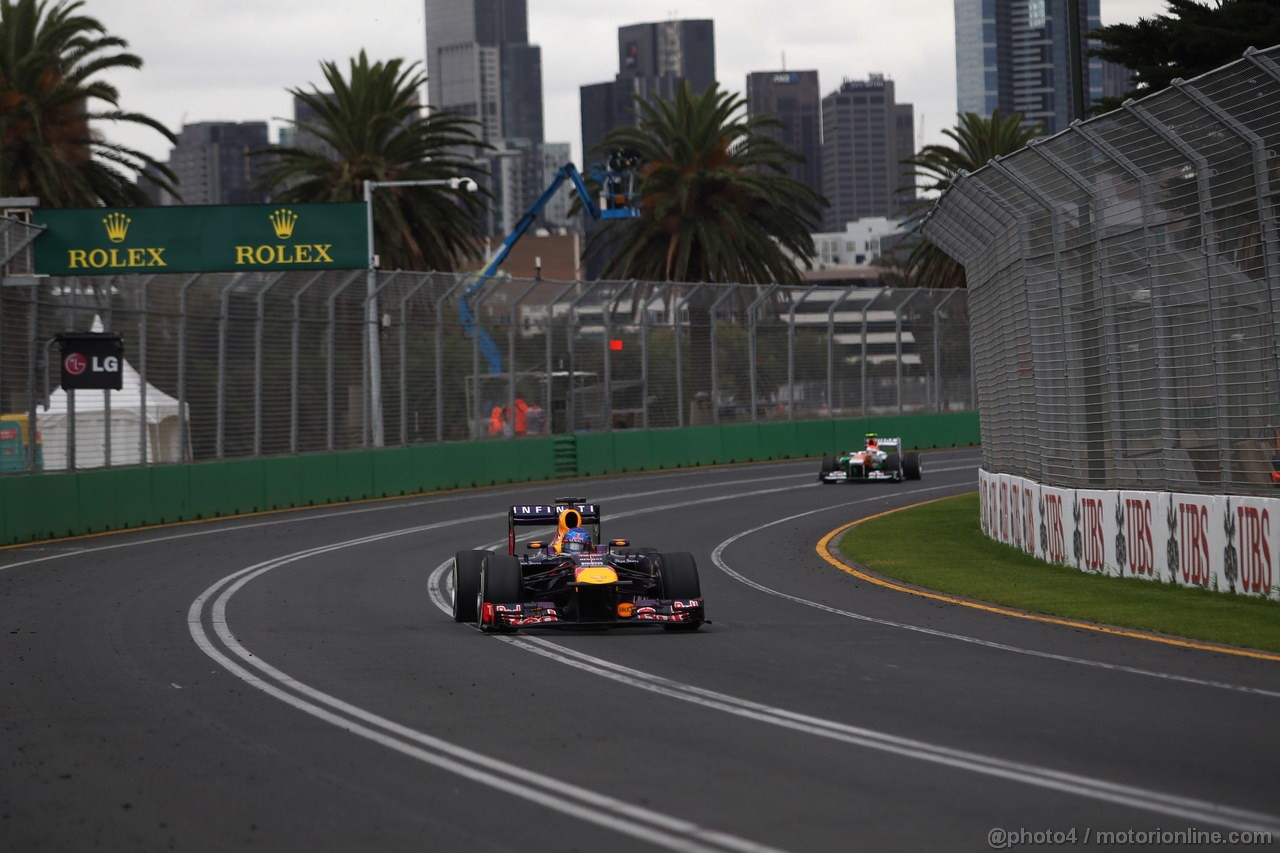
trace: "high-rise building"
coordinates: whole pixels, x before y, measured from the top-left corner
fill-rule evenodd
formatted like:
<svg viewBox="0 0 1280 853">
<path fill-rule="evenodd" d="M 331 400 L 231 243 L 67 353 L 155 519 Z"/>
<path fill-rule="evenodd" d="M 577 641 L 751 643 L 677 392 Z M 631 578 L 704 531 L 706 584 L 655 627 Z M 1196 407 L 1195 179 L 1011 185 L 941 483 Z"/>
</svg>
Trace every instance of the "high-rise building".
<svg viewBox="0 0 1280 853">
<path fill-rule="evenodd" d="M 543 141 L 543 113 L 540 48 L 528 43 L 527 0 L 425 0 L 425 14 L 429 107 L 453 111 L 480 122 L 483 139 L 524 138 L 535 144 Z"/>
<path fill-rule="evenodd" d="M 1022 114 L 1025 125 L 1038 125 L 1049 135 L 1067 128 L 1073 118 L 1073 90 L 1078 77 L 1071 72 L 1067 0 L 955 0 L 957 108 L 960 114 L 972 112 L 987 118 L 997 109 L 1004 115 Z M 1084 100 L 1086 108 L 1104 96 L 1104 62 L 1087 56 L 1087 38 L 1080 51 L 1088 65 L 1088 88 Z M 1082 35 L 1100 27 L 1100 0 L 1079 0 L 1079 25 Z"/>
<path fill-rule="evenodd" d="M 293 99 L 294 115 L 293 124 L 280 128 L 280 146 L 301 148 L 332 159 L 337 156 L 335 149 L 312 129 L 312 125 L 319 120 L 319 113 L 308 103 L 295 95 Z M 318 96 L 331 101 L 333 94 L 325 92 Z"/>
<path fill-rule="evenodd" d="M 714 20 L 696 19 L 637 24 L 620 27 L 618 31 L 619 57 L 619 76 L 626 78 L 655 78 L 669 75 L 688 80 L 695 91 L 701 92 L 715 82 Z"/>
<path fill-rule="evenodd" d="M 637 24 L 620 27 L 618 31 L 619 70 L 612 81 L 580 87 L 583 170 L 587 171 L 592 163 L 605 163 L 608 155 L 602 149 L 604 137 L 614 128 L 636 123 L 635 100 L 672 99 L 682 82 L 687 81 L 694 93 L 704 92 L 716 82 L 714 20 L 698 19 Z M 589 279 L 597 278 L 606 261 L 607 247 L 587 259 L 584 275 Z M 586 223 L 587 235 L 593 235 L 598 224 Z"/>
<path fill-rule="evenodd" d="M 597 158 L 603 138 L 613 128 L 634 122 L 634 100 L 672 97 L 681 82 L 687 81 L 694 92 L 701 93 L 716 82 L 715 65 L 714 20 L 698 19 L 628 25 L 618 29 L 619 70 L 613 81 L 580 87 L 583 157 L 588 164 Z"/>
<path fill-rule="evenodd" d="M 540 219 L 543 227 L 553 231 L 567 231 L 580 234 L 583 230 L 581 219 L 583 214 L 579 212 L 575 215 L 572 208 L 573 196 L 566 192 L 561 192 L 548 202 L 541 215 Z M 535 185 L 545 188 L 553 182 L 559 169 L 569 163 L 572 155 L 570 143 L 544 143 L 541 147 L 540 165 L 536 173 Z"/>
<path fill-rule="evenodd" d="M 784 145 L 804 158 L 803 162 L 787 163 L 786 173 L 817 193 L 822 194 L 821 169 L 821 97 L 817 70 L 803 71 L 783 71 L 753 72 L 747 75 L 746 94 L 748 110 L 751 115 L 771 115 L 781 122 L 781 128 L 765 130 Z"/>
<path fill-rule="evenodd" d="M 873 73 L 866 81 L 845 80 L 839 89 L 822 99 L 822 178 L 823 194 L 829 203 L 824 220 L 824 230 L 830 232 L 843 231 L 848 222 L 871 217 L 901 218 L 916 199 L 912 169 L 900 162 L 914 154 L 914 121 L 912 104 L 896 104 L 893 81 Z"/>
<path fill-rule="evenodd" d="M 425 0 L 425 14 L 429 109 L 448 110 L 479 122 L 478 137 L 496 147 L 496 152 L 478 148 L 470 153 L 480 165 L 491 170 L 488 188 L 496 195 L 487 223 L 492 234 L 504 234 L 544 190 L 532 176 L 540 174 L 544 128 L 544 117 L 540 47 L 528 43 L 528 0 Z"/>
<path fill-rule="evenodd" d="M 181 200 L 166 198 L 166 203 L 197 204 L 244 204 L 269 202 L 269 194 L 256 188 L 257 181 L 267 164 L 265 157 L 250 154 L 268 148 L 267 122 L 204 122 L 184 125 L 178 136 L 178 143 L 171 151 L 168 165 L 177 178 L 177 189 L 181 194 Z"/>
</svg>

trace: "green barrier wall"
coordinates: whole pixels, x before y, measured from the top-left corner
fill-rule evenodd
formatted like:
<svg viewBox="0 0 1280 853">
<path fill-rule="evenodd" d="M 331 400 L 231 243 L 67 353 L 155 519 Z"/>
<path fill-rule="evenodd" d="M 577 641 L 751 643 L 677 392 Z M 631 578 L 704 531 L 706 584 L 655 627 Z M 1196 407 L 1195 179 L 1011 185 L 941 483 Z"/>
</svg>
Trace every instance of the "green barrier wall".
<svg viewBox="0 0 1280 853">
<path fill-rule="evenodd" d="M 861 419 L 743 424 L 585 434 L 579 436 L 449 444 L 178 465 L 0 477 L 0 545 L 216 517 L 461 488 L 551 480 L 566 477 L 812 457 L 861 445 L 865 432 L 902 436 L 908 449 L 974 446 L 980 443 L 978 414 L 970 412 Z"/>
</svg>

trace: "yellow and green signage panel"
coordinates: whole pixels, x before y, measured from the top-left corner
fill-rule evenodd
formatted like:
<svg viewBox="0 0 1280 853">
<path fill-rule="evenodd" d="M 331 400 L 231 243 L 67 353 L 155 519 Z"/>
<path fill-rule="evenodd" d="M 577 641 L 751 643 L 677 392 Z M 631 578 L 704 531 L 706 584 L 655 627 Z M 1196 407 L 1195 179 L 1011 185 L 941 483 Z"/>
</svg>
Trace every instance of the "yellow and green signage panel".
<svg viewBox="0 0 1280 853">
<path fill-rule="evenodd" d="M 364 203 L 335 203 L 331 204 L 173 206 L 47 210 L 34 211 L 33 223 L 48 227 L 34 242 L 35 273 L 54 276 L 162 273 L 359 269 L 369 265 Z"/>
</svg>

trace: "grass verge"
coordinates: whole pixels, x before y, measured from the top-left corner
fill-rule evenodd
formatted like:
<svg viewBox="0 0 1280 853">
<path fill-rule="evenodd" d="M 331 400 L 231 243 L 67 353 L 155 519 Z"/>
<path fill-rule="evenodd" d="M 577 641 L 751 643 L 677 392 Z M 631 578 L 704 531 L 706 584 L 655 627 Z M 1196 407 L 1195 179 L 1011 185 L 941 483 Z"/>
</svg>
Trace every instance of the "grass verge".
<svg viewBox="0 0 1280 853">
<path fill-rule="evenodd" d="M 1043 563 L 1010 546 L 988 539 L 979 528 L 979 498 L 974 492 L 900 511 L 858 525 L 845 533 L 838 547 L 846 557 L 878 574 L 924 588 L 1034 612 L 1251 649 L 1280 652 L 1280 602 L 1176 586 L 1133 578 L 1106 577 Z"/>
</svg>

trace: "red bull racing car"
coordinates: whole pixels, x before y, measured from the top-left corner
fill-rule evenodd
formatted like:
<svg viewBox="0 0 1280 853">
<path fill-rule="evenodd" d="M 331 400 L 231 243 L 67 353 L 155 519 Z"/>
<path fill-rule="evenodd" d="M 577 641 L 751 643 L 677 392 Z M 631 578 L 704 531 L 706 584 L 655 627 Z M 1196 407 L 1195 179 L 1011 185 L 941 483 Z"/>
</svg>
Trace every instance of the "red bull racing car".
<svg viewBox="0 0 1280 853">
<path fill-rule="evenodd" d="M 868 432 L 864 448 L 837 454 L 828 454 L 823 457 L 818 480 L 825 484 L 848 482 L 919 480 L 922 474 L 920 455 L 915 452 L 903 452 L 901 437 L 881 437 Z"/>
<path fill-rule="evenodd" d="M 591 628 L 659 625 L 669 630 L 696 631 L 706 620 L 696 562 L 690 553 L 631 548 L 626 539 L 601 540 L 601 507 L 579 498 L 559 498 L 548 504 L 511 506 L 508 515 L 508 553 L 480 550 L 458 551 L 453 561 L 453 618 L 459 622 L 475 622 L 482 632 L 501 632 L 536 627 L 584 627 Z M 556 526 L 553 537 L 528 541 L 526 553 L 517 555 L 516 529 L 520 526 Z"/>
</svg>

